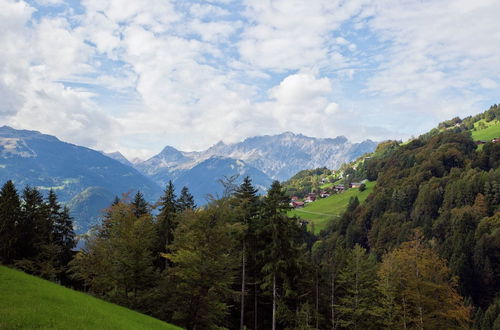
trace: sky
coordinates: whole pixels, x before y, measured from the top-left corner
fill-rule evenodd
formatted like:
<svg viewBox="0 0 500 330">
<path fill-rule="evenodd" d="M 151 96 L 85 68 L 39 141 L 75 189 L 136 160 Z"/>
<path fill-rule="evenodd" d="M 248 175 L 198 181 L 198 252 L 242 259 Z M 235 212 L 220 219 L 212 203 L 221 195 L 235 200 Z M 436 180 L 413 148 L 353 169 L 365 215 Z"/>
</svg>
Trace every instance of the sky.
<svg viewBox="0 0 500 330">
<path fill-rule="evenodd" d="M 168 144 L 185 151 L 201 150 L 222 140 L 227 143 L 240 141 L 247 137 L 289 131 L 315 137 L 334 137 L 343 135 L 355 142 L 366 140 L 405 139 L 426 132 L 443 120 L 476 114 L 500 102 L 500 1 L 496 0 L 300 0 L 226 0 L 198 1 L 176 0 L 29 0 L 22 1 L 0 0 L 0 124 L 20 129 L 31 129 L 56 136 L 65 141 L 108 152 L 118 150 L 128 157 L 148 158 Z"/>
</svg>

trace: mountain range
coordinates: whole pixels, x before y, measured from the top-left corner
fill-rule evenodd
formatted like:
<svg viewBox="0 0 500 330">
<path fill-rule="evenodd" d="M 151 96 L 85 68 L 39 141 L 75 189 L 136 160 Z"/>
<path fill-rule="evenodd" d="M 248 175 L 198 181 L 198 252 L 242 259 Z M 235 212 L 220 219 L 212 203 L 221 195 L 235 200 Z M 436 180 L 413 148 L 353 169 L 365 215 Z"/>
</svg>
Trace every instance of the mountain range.
<svg viewBox="0 0 500 330">
<path fill-rule="evenodd" d="M 145 161 L 131 163 L 119 152 L 107 153 L 90 149 L 61 141 L 55 137 L 35 131 L 17 130 L 4 125 L 0 130 L 0 183 L 12 179 L 19 190 L 26 185 L 37 186 L 43 193 L 53 188 L 60 200 L 70 208 L 79 232 L 85 232 L 99 219 L 102 209 L 108 206 L 115 196 L 120 196 L 124 193 L 134 194 L 139 189 L 147 200 L 153 203 L 157 201 L 167 182 L 171 179 L 178 190 L 184 186 L 188 187 L 198 205 L 205 204 L 210 195 L 220 197 L 223 193 L 223 186 L 219 181 L 224 178 L 237 177 L 234 183 L 238 185 L 245 176 L 250 176 L 255 186 L 264 193 L 273 180 L 286 180 L 300 170 L 319 167 L 337 168 L 343 163 L 355 159 L 365 153 L 373 151 L 377 144 L 369 140 L 359 143 L 352 143 L 342 136 L 332 139 L 319 139 L 289 132 L 272 136 L 262 136 L 249 138 L 239 143 L 227 144 L 220 142 L 204 151 L 194 152 L 186 152 L 167 146 L 158 154 Z"/>
<path fill-rule="evenodd" d="M 204 151 L 196 152 L 188 152 L 180 151 L 170 146 L 165 147 L 160 153 L 149 159 L 134 165 L 138 170 L 162 186 L 169 180 L 175 180 L 186 171 L 214 156 L 220 156 L 243 161 L 248 165 L 266 174 L 270 179 L 282 181 L 288 179 L 301 170 L 322 167 L 337 168 L 344 163 L 351 161 L 364 154 L 374 150 L 377 143 L 370 140 L 366 140 L 360 143 L 352 143 L 342 136 L 335 138 L 315 138 L 289 132 L 277 135 L 267 135 L 248 138 L 241 142 L 230 144 L 218 143 Z"/>
</svg>

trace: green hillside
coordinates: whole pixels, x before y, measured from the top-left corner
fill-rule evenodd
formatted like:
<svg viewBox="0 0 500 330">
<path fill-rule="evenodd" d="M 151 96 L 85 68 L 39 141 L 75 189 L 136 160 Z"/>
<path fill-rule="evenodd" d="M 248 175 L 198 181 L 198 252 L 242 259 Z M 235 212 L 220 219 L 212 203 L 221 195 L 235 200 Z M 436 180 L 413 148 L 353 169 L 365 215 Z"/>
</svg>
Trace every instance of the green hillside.
<svg viewBox="0 0 500 330">
<path fill-rule="evenodd" d="M 133 311 L 66 288 L 19 271 L 0 266 L 0 290 L 2 298 L 0 302 L 0 329 L 180 329 L 156 319 Z"/>
<path fill-rule="evenodd" d="M 347 207 L 350 198 L 356 196 L 357 196 L 360 202 L 363 202 L 372 191 L 375 186 L 375 182 L 367 182 L 365 191 L 361 192 L 356 187 L 340 194 L 336 194 L 326 198 L 318 200 L 300 209 L 296 209 L 289 212 L 288 216 L 297 216 L 303 219 L 309 220 L 313 225 L 315 233 L 317 233 L 325 228 L 325 227 L 329 221 L 341 215 Z"/>
<path fill-rule="evenodd" d="M 496 120 L 491 121 L 487 123 L 484 119 L 475 123 L 474 124 L 474 130 L 472 130 L 472 138 L 475 140 L 480 140 L 489 141 L 495 138 L 500 137 L 500 121 Z"/>
</svg>

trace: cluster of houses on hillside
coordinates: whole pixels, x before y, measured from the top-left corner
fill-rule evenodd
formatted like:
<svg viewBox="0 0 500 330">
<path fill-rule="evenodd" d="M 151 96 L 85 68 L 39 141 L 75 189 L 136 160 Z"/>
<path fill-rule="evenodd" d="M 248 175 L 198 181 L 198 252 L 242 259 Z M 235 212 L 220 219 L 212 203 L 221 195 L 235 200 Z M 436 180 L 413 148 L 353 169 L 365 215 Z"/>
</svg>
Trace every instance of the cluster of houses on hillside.
<svg viewBox="0 0 500 330">
<path fill-rule="evenodd" d="M 333 186 L 320 191 L 319 193 L 310 193 L 305 196 L 302 200 L 297 196 L 292 196 L 290 202 L 290 206 L 294 208 L 302 208 L 307 204 L 313 202 L 319 198 L 324 198 L 328 197 L 332 194 L 340 193 L 345 192 L 346 188 L 344 184 L 339 184 L 334 186 Z M 358 182 L 352 182 L 347 189 L 352 188 L 359 188 L 362 183 Z"/>
</svg>

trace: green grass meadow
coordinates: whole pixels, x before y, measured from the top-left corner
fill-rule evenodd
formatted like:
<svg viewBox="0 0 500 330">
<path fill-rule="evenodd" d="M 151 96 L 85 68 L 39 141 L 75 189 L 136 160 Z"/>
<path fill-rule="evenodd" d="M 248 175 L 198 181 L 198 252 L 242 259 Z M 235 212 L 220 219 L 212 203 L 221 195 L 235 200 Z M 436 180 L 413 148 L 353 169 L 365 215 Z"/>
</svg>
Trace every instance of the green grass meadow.
<svg viewBox="0 0 500 330">
<path fill-rule="evenodd" d="M 333 195 L 329 197 L 315 201 L 300 209 L 296 209 L 289 211 L 288 216 L 296 216 L 310 221 L 309 227 L 314 229 L 314 233 L 318 233 L 325 228 L 328 222 L 342 215 L 347 207 L 351 197 L 357 196 L 360 202 L 363 202 L 366 198 L 373 190 L 375 186 L 375 182 L 366 182 L 366 191 L 360 192 L 358 188 L 352 188 L 342 193 Z"/>
<path fill-rule="evenodd" d="M 487 128 L 479 129 L 478 124 L 480 123 L 475 123 L 475 129 L 477 130 L 472 130 L 472 138 L 477 141 L 478 140 L 490 141 L 494 138 L 500 138 L 500 121 L 496 121 L 486 122 L 483 118 L 480 122 L 484 122 Z"/>
<path fill-rule="evenodd" d="M 114 304 L 109 303 L 83 293 L 68 289 L 48 281 L 0 265 L 0 329 L 143 329 L 181 329 L 174 326 L 153 318 Z"/>
</svg>

